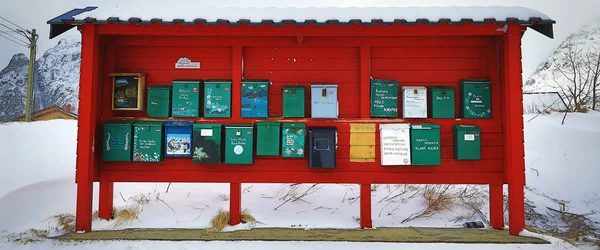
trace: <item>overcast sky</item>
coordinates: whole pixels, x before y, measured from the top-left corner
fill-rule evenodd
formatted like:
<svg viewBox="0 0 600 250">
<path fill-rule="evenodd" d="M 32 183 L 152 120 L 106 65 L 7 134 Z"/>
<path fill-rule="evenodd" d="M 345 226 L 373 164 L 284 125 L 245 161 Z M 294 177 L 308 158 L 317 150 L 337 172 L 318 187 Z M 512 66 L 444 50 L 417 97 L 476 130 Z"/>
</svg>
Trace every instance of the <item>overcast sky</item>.
<svg viewBox="0 0 600 250">
<path fill-rule="evenodd" d="M 500 5 L 505 6 L 521 6 L 539 10 L 557 21 L 554 29 L 555 33 L 555 39 L 551 40 L 532 30 L 528 30 L 523 39 L 523 63 L 524 77 L 527 78 L 543 60 L 551 54 L 554 50 L 568 35 L 587 24 L 600 21 L 600 0 L 275 0 L 197 0 L 193 1 L 181 0 L 130 0 L 126 3 L 157 3 L 180 4 L 187 2 L 192 2 L 212 7 L 351 7 L 376 7 L 431 6 L 467 6 L 471 5 L 486 6 Z M 48 39 L 49 26 L 45 22 L 71 9 L 89 6 L 114 6 L 125 1 L 121 0 L 19 0 L 0 0 L 0 16 L 5 18 L 27 29 L 36 28 L 40 34 L 40 47 L 38 57 L 47 49 L 56 45 L 59 39 L 64 36 L 78 36 L 77 32 L 71 31 L 52 40 Z M 27 49 L 6 40 L 0 37 L 0 69 L 4 68 L 8 63 L 12 55 L 16 53 L 24 53 L 28 55 Z M 0 32 L 7 29 L 0 27 Z"/>
</svg>

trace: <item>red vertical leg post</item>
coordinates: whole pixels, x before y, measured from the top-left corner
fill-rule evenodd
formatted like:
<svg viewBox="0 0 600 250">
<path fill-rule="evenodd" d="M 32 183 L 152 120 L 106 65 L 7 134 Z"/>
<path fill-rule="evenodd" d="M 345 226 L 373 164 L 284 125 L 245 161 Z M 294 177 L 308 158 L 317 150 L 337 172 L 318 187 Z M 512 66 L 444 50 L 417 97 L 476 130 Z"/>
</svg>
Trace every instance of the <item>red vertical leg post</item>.
<svg viewBox="0 0 600 250">
<path fill-rule="evenodd" d="M 361 228 L 372 228 L 371 207 L 371 184 L 360 184 L 360 224 Z"/>
<path fill-rule="evenodd" d="M 371 62 L 370 48 L 367 44 L 360 47 L 360 118 L 370 118 L 370 92 Z"/>
<path fill-rule="evenodd" d="M 76 215 L 76 230 L 79 232 L 86 232 L 91 231 L 92 225 L 92 214 L 93 180 L 96 171 L 95 167 L 94 148 L 96 128 L 96 99 L 95 91 L 97 88 L 97 62 L 99 43 L 95 25 L 87 24 L 80 28 L 83 30 L 80 75 L 79 106 L 79 113 L 77 137 L 78 141 L 77 146 L 76 172 L 77 190 Z"/>
<path fill-rule="evenodd" d="M 524 156 L 524 148 L 522 92 L 522 84 L 521 43 L 521 29 L 519 25 L 515 23 L 511 23 L 506 34 L 504 36 L 504 98 L 506 98 L 504 103 L 505 115 L 504 124 L 506 177 L 508 185 L 509 230 L 512 235 L 518 235 L 525 227 L 524 200 L 525 171 Z"/>
<path fill-rule="evenodd" d="M 112 218 L 113 202 L 114 193 L 113 188 L 114 188 L 114 184 L 113 182 L 105 181 L 100 181 L 100 185 L 99 202 L 99 217 L 106 220 L 110 220 Z"/>
<path fill-rule="evenodd" d="M 498 184 L 490 184 L 489 187 L 489 195 L 490 203 L 489 201 L 490 211 L 490 225 L 492 228 L 500 230 L 504 228 L 503 202 L 503 189 L 502 185 Z"/>
<path fill-rule="evenodd" d="M 243 75 L 243 70 L 242 66 L 243 62 L 242 55 L 242 46 L 233 46 L 232 49 L 232 95 L 231 118 L 241 118 L 241 82 Z"/>
<path fill-rule="evenodd" d="M 241 183 L 230 183 L 230 220 L 229 224 L 232 225 L 236 225 L 240 223 L 241 219 L 241 194 L 242 192 L 241 187 Z"/>
</svg>

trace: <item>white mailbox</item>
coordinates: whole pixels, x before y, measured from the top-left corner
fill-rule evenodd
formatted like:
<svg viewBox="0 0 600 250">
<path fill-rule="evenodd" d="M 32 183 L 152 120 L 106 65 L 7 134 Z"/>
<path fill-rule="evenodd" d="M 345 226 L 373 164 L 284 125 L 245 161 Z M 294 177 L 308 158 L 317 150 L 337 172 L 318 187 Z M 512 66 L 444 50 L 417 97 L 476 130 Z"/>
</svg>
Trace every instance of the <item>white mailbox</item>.
<svg viewBox="0 0 600 250">
<path fill-rule="evenodd" d="M 399 165 L 411 165 L 410 136 L 410 124 L 379 124 L 380 134 L 381 164 L 382 166 Z"/>
<path fill-rule="evenodd" d="M 427 118 L 427 88 L 420 86 L 403 86 L 402 89 L 403 113 L 403 118 Z"/>
</svg>

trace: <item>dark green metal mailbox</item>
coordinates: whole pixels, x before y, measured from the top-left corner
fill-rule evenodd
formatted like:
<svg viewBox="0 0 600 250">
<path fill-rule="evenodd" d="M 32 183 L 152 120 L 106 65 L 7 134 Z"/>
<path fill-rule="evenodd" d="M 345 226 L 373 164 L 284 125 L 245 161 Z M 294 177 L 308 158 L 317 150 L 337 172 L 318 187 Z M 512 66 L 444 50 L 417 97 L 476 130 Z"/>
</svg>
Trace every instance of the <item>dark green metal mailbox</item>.
<svg viewBox="0 0 600 250">
<path fill-rule="evenodd" d="M 375 79 L 371 81 L 371 107 L 370 111 L 371 117 L 398 117 L 398 82 L 389 80 L 381 80 Z"/>
<path fill-rule="evenodd" d="M 283 92 L 283 117 L 296 118 L 301 118 L 305 117 L 305 87 L 301 86 L 284 86 L 282 90 Z"/>
<path fill-rule="evenodd" d="M 194 124 L 192 133 L 193 137 L 192 142 L 192 162 L 202 164 L 216 164 L 221 163 L 221 152 L 222 124 Z"/>
<path fill-rule="evenodd" d="M 305 145 L 306 129 L 306 125 L 302 123 L 283 123 L 282 128 L 282 156 L 292 158 L 303 158 L 305 153 Z"/>
<path fill-rule="evenodd" d="M 433 86 L 429 88 L 429 89 L 430 115 L 431 118 L 455 118 L 455 107 L 454 88 L 449 86 Z"/>
<path fill-rule="evenodd" d="M 148 91 L 147 108 L 148 117 L 161 117 L 165 118 L 170 116 L 170 109 L 171 87 L 167 86 L 151 86 L 153 87 L 148 87 Z"/>
<path fill-rule="evenodd" d="M 280 129 L 281 123 L 277 122 L 259 121 L 257 124 L 257 144 L 256 155 L 261 156 L 279 156 L 280 140 Z"/>
<path fill-rule="evenodd" d="M 480 128 L 474 125 L 456 125 L 453 127 L 454 137 L 454 158 L 457 160 L 478 160 L 481 158 L 480 155 L 481 146 L 480 145 Z"/>
<path fill-rule="evenodd" d="M 231 112 L 231 81 L 225 81 L 217 80 L 215 81 L 211 80 L 204 82 L 204 117 L 219 118 L 227 118 L 231 117 L 230 110 Z"/>
<path fill-rule="evenodd" d="M 199 117 L 200 86 L 200 81 L 173 81 L 172 94 L 172 117 Z"/>
<path fill-rule="evenodd" d="M 103 141 L 102 146 L 103 150 L 102 155 L 103 161 L 131 161 L 132 139 L 132 127 L 133 121 L 108 121 L 103 124 Z"/>
<path fill-rule="evenodd" d="M 463 118 L 492 118 L 491 95 L 491 82 L 483 80 L 462 80 L 460 84 L 461 86 L 461 112 Z"/>
<path fill-rule="evenodd" d="M 436 124 L 423 124 L 421 125 L 411 125 L 411 130 L 410 134 L 411 140 L 411 165 L 441 165 L 440 131 L 440 126 Z"/>
<path fill-rule="evenodd" d="M 163 160 L 163 122 L 159 121 L 138 121 L 133 124 L 133 161 L 150 162 L 162 162 Z"/>
<path fill-rule="evenodd" d="M 226 131 L 225 142 L 225 164 L 253 164 L 253 124 L 228 124 L 224 126 Z"/>
</svg>

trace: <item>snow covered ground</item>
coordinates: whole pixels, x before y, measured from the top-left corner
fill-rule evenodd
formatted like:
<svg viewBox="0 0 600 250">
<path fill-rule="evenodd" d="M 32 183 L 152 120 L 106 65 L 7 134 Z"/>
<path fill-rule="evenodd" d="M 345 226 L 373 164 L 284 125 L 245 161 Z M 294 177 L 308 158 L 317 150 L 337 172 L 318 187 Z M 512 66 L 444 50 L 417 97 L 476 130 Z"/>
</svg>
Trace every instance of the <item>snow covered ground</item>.
<svg viewBox="0 0 600 250">
<path fill-rule="evenodd" d="M 57 121 L 0 124 L 0 197 L 0 236 L 22 232 L 28 229 L 50 229 L 49 217 L 62 213 L 74 213 L 76 189 L 74 181 L 76 130 L 76 121 Z M 560 125 L 562 114 L 542 115 L 529 122 L 533 115 L 525 115 L 527 182 L 526 198 L 535 204 L 541 214 L 546 207 L 559 209 L 556 202 L 544 195 L 565 201 L 567 211 L 582 213 L 600 209 L 600 199 L 595 191 L 600 190 L 600 170 L 593 157 L 600 149 L 600 113 L 594 112 L 586 114 L 569 114 L 564 125 Z M 359 185 L 330 185 L 244 184 L 242 206 L 261 222 L 255 227 L 346 228 L 358 228 L 359 204 Z M 221 208 L 228 209 L 228 184 L 193 184 L 173 183 L 167 192 L 167 183 L 121 183 L 115 185 L 114 205 L 118 207 L 137 206 L 142 209 L 138 220 L 121 228 L 206 228 L 212 216 Z M 376 243 L 290 242 L 99 242 L 77 244 L 63 244 L 51 241 L 32 243 L 25 246 L 5 241 L 7 237 L 0 237 L 0 249 L 118 249 L 236 249 L 240 248 L 259 249 L 330 249 L 336 247 L 351 249 L 375 248 L 380 249 L 501 249 L 575 249 L 567 243 L 552 238 L 550 245 L 404 244 Z M 373 223 L 376 227 L 418 226 L 452 227 L 460 225 L 464 220 L 454 221 L 458 217 L 473 214 L 464 206 L 457 202 L 450 210 L 438 213 L 428 218 L 420 218 L 403 223 L 404 219 L 424 208 L 424 199 L 415 186 L 395 185 L 375 185 L 372 199 Z M 114 222 L 94 220 L 93 230 L 115 229 Z M 300 195 L 308 191 L 309 195 L 297 201 L 285 203 L 287 197 Z M 485 195 L 486 186 L 470 186 L 469 191 Z M 480 207 L 487 218 L 487 203 Z M 229 230 L 251 227 L 247 224 Z M 481 220 L 477 214 L 469 220 Z"/>
</svg>

